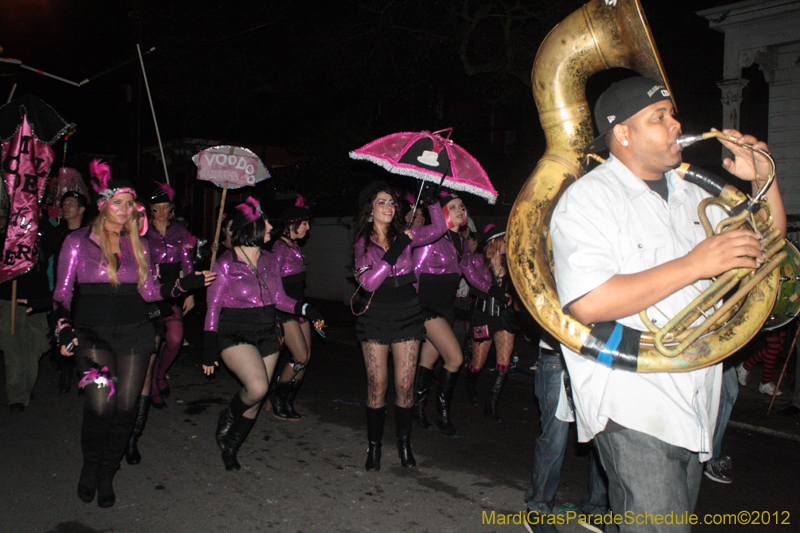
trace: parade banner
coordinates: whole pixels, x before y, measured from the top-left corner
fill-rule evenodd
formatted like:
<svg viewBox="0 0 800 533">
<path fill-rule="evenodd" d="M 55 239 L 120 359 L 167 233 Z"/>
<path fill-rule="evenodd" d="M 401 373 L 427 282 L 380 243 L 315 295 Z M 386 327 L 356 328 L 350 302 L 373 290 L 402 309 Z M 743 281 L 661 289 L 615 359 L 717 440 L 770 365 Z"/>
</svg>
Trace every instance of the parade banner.
<svg viewBox="0 0 800 533">
<path fill-rule="evenodd" d="M 43 194 L 48 173 L 54 157 L 53 148 L 35 138 L 26 114 L 15 135 L 2 145 L 2 176 L 9 198 L 9 209 L 7 219 L 6 234 L 0 264 L 0 282 L 14 278 L 28 271 L 34 266 L 38 252 L 39 204 Z"/>
<path fill-rule="evenodd" d="M 246 148 L 227 145 L 221 145 L 201 151 L 193 156 L 192 160 L 198 167 L 197 177 L 199 180 L 210 181 L 223 189 L 221 197 L 214 242 L 218 242 L 220 233 L 227 193 L 228 189 L 235 189 L 253 185 L 271 177 L 264 164 L 254 152 Z M 216 260 L 216 251 L 213 251 L 211 259 L 211 269 L 214 265 Z"/>
<path fill-rule="evenodd" d="M 228 183 L 230 188 L 236 188 L 229 185 L 248 186 L 256 184 L 256 171 L 260 162 L 259 158 L 243 155 L 207 152 L 200 152 L 197 164 L 198 168 L 197 179 L 207 181 L 212 181 L 218 184 Z"/>
</svg>

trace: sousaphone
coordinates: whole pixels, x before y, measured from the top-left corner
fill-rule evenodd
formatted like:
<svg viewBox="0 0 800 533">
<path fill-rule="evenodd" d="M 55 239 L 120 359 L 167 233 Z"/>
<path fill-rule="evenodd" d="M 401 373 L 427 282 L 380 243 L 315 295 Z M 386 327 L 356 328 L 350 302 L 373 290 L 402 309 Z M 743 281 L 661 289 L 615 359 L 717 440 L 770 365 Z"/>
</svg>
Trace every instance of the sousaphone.
<svg viewBox="0 0 800 533">
<path fill-rule="evenodd" d="M 747 225 L 762 235 L 767 258 L 759 270 L 737 269 L 720 276 L 711 287 L 665 329 L 640 332 L 602 324 L 589 327 L 562 312 L 555 286 L 549 229 L 552 212 L 562 192 L 585 172 L 587 162 L 583 149 L 594 137 L 590 109 L 585 97 L 585 87 L 589 76 L 606 69 L 624 67 L 669 85 L 647 21 L 638 0 L 593 0 L 571 14 L 550 32 L 539 48 L 532 71 L 533 92 L 547 144 L 546 151 L 519 193 L 509 217 L 507 242 L 509 267 L 516 290 L 529 312 L 547 331 L 572 350 L 615 368 L 641 372 L 690 371 L 717 363 L 744 345 L 758 332 L 769 317 L 780 290 L 779 264 L 786 260 L 785 244 L 778 229 L 772 228 L 769 206 L 760 199 L 768 184 L 752 199 L 723 181 L 685 165 L 680 170 L 684 178 L 700 185 L 712 194 L 715 206 L 728 212 L 731 218 L 717 228 L 707 228 L 708 232 L 726 230 Z M 767 221 L 756 215 L 759 211 L 767 213 Z"/>
</svg>

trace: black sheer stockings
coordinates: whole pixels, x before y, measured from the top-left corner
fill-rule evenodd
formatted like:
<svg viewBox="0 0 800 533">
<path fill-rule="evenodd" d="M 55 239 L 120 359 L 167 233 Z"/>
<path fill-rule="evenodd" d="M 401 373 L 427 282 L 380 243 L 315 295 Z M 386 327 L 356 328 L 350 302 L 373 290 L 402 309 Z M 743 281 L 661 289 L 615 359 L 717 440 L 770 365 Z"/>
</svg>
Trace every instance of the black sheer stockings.
<svg viewBox="0 0 800 533">
<path fill-rule="evenodd" d="M 83 378 L 86 372 L 92 369 L 100 370 L 107 366 L 109 376 L 117 379 L 114 383 L 115 393 L 109 398 L 110 387 L 100 387 L 96 382 L 83 387 L 86 399 L 87 408 L 100 417 L 109 417 L 114 415 L 117 410 L 133 412 L 136 408 L 150 359 L 150 353 L 137 354 L 133 353 L 115 354 L 111 351 L 94 348 L 81 349 L 78 345 L 75 353 L 76 361 L 79 371 L 79 379 Z"/>
<path fill-rule="evenodd" d="M 249 344 L 243 344 L 227 348 L 220 353 L 225 364 L 236 376 L 240 380 L 242 387 L 239 393 L 241 400 L 249 408 L 244 412 L 244 417 L 253 419 L 257 416 L 259 409 L 267 394 L 271 377 L 277 361 L 278 353 L 271 354 L 263 359 L 257 348 Z"/>
</svg>

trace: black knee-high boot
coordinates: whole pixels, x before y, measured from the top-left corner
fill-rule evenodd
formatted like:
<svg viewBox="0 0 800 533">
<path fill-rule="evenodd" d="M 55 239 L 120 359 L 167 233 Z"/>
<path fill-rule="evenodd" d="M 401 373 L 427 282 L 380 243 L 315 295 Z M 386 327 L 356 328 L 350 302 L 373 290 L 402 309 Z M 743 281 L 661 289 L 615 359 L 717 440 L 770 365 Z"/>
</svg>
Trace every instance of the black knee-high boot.
<svg viewBox="0 0 800 533">
<path fill-rule="evenodd" d="M 126 460 L 129 465 L 138 465 L 142 459 L 138 449 L 138 440 L 144 431 L 151 403 L 150 396 L 140 396 L 137 407 L 137 412 L 132 433 L 127 446 L 125 453 Z"/>
<path fill-rule="evenodd" d="M 495 422 L 500 424 L 502 421 L 497 411 L 497 406 L 499 398 L 508 376 L 508 373 L 497 370 L 495 377 L 485 408 L 485 415 Z"/>
<path fill-rule="evenodd" d="M 286 403 L 287 412 L 290 420 L 298 420 L 303 417 L 294 410 L 294 402 L 301 387 L 303 382 L 303 380 L 293 379 L 290 381 L 291 387 L 290 394 L 287 396 Z"/>
<path fill-rule="evenodd" d="M 294 380 L 278 382 L 275 387 L 275 392 L 271 400 L 273 416 L 278 419 L 288 421 L 297 421 L 301 417 L 294 411 L 293 404 L 293 395 L 297 393 L 293 389 L 301 383 Z"/>
<path fill-rule="evenodd" d="M 241 467 L 238 461 L 237 455 L 238 451 L 256 422 L 255 418 L 252 419 L 241 416 L 236 422 L 230 430 L 226 449 L 222 453 L 222 459 L 226 470 L 231 471 L 238 471 Z"/>
<path fill-rule="evenodd" d="M 474 406 L 477 406 L 479 403 L 479 399 L 477 391 L 477 383 L 480 371 L 481 370 L 475 371 L 470 368 L 466 371 L 465 381 L 466 379 L 466 390 L 469 402 Z"/>
<path fill-rule="evenodd" d="M 433 370 L 419 364 L 416 371 L 413 413 L 413 418 L 417 423 L 421 429 L 427 429 L 431 425 L 427 419 L 425 412 L 428 397 L 433 377 Z"/>
<path fill-rule="evenodd" d="M 368 427 L 368 438 L 369 444 L 368 449 L 368 453 L 365 467 L 367 471 L 376 471 L 380 470 L 381 453 L 382 439 L 386 414 L 385 406 L 378 409 L 366 408 L 367 421 Z"/>
<path fill-rule="evenodd" d="M 435 424 L 440 431 L 446 436 L 453 437 L 457 436 L 457 432 L 451 421 L 450 412 L 454 389 L 458 378 L 458 372 L 450 372 L 442 367 L 437 384 L 436 399 L 437 416 L 435 420 Z"/>
<path fill-rule="evenodd" d="M 113 417 L 100 417 L 85 407 L 83 417 L 81 431 L 81 445 L 83 461 L 77 492 L 79 498 L 86 503 L 90 503 L 94 498 L 97 486 L 97 476 L 103 456 L 103 451 L 112 423 Z"/>
<path fill-rule="evenodd" d="M 395 406 L 395 416 L 397 443 L 398 455 L 401 461 L 401 466 L 406 467 L 416 467 L 416 462 L 413 455 L 410 440 L 410 436 L 412 428 L 412 412 L 413 408 L 404 408 L 399 406 Z"/>
<path fill-rule="evenodd" d="M 248 407 L 242 401 L 239 393 L 237 392 L 232 399 L 228 407 L 221 412 L 218 419 L 218 424 L 215 435 L 216 441 L 221 451 L 225 451 L 228 445 L 230 431 L 239 418 L 241 418 Z"/>
<path fill-rule="evenodd" d="M 112 484 L 115 473 L 119 469 L 121 460 L 126 448 L 133 429 L 136 413 L 118 410 L 113 418 L 103 452 L 103 456 L 97 476 L 97 505 L 103 508 L 114 506 L 115 501 L 115 495 Z"/>
</svg>

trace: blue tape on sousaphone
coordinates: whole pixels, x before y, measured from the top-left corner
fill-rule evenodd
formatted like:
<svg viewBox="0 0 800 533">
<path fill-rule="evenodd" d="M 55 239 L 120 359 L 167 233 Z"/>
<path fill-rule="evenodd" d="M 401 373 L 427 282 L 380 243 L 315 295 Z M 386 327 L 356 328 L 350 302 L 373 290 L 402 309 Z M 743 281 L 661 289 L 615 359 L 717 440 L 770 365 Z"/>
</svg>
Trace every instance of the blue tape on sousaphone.
<svg viewBox="0 0 800 533">
<path fill-rule="evenodd" d="M 624 326 L 616 322 L 603 322 L 595 325 L 581 349 L 581 355 L 595 359 L 599 363 L 610 368 L 636 372 L 641 332 Z"/>
</svg>

